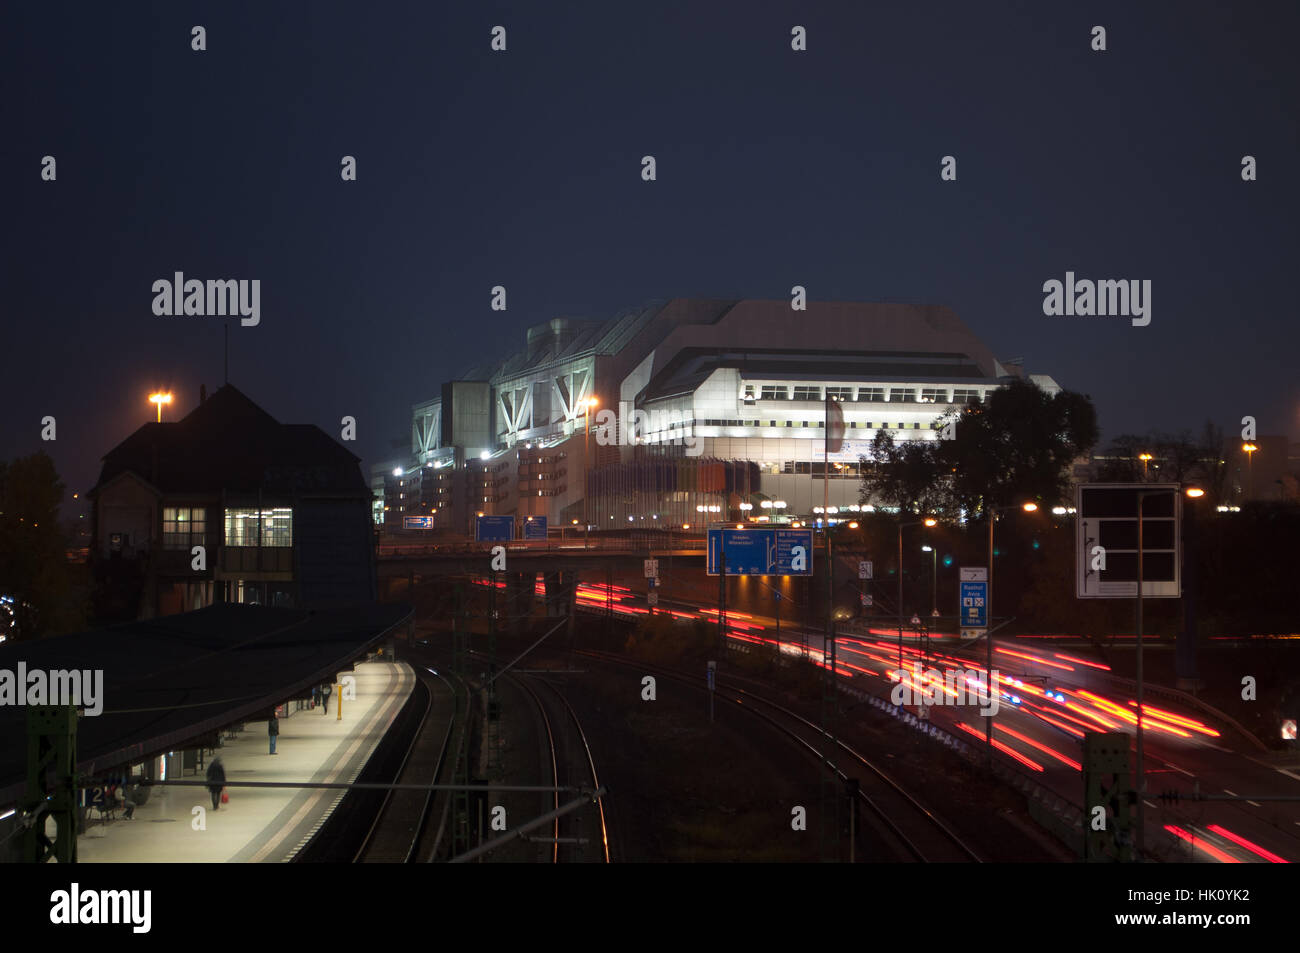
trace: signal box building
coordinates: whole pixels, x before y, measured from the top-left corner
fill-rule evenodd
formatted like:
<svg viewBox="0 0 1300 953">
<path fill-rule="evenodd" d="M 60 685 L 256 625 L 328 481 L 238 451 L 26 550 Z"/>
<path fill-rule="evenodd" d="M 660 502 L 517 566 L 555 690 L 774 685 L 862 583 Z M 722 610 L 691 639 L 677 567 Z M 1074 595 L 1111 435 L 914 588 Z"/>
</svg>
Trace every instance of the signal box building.
<svg viewBox="0 0 1300 953">
<path fill-rule="evenodd" d="M 223 602 L 306 608 L 335 607 L 373 602 L 376 598 L 371 493 L 356 456 L 314 425 L 282 424 L 231 385 L 221 387 L 179 422 L 147 423 L 106 455 L 98 482 L 87 494 L 92 506 L 93 541 L 90 553 L 96 581 L 97 615 L 104 621 L 122 621 L 184 612 Z"/>
</svg>

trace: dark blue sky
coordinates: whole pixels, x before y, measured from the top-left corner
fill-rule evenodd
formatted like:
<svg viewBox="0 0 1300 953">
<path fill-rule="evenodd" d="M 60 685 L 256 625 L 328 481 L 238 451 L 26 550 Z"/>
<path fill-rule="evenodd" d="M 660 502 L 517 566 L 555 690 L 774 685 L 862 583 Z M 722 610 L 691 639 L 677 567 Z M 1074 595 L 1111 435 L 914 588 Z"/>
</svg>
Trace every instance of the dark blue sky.
<svg viewBox="0 0 1300 953">
<path fill-rule="evenodd" d="M 917 301 L 950 305 L 995 352 L 1095 398 L 1104 433 L 1198 428 L 1208 416 L 1235 430 L 1242 415 L 1257 416 L 1261 433 L 1300 435 L 1297 312 L 1297 6 L 1293 3 L 1063 3 L 291 4 L 8 5 L 1 23 L 4 352 L 0 458 L 38 450 L 40 417 L 56 416 L 59 440 L 50 449 L 71 491 L 92 485 L 103 453 L 152 415 L 145 395 L 160 384 L 177 392 L 174 420 L 222 381 L 221 318 L 154 316 L 152 281 L 172 276 L 261 279 L 261 325 L 231 330 L 231 381 L 283 421 L 316 423 L 337 436 L 343 414 L 359 419 L 357 450 L 369 465 L 409 432 L 408 408 L 471 363 L 521 346 L 526 326 L 561 315 L 603 318 L 656 297 L 786 297 L 800 283 L 812 299 Z M 1121 318 L 1044 317 L 1042 283 L 1072 270 L 1084 277 L 1152 280 L 1152 323 L 1140 329 Z M 808 27 L 808 52 L 790 51 L 791 25 Z M 340 181 L 340 156 L 357 156 L 358 182 Z M 492 25 L 508 28 L 508 52 L 489 51 Z M 957 157 L 958 181 L 940 182 L 940 156 Z M 640 181 L 640 156 L 657 157 L 658 182 Z M 506 285 L 510 310 L 491 312 L 489 290 Z M 1240 160 L 1257 156 L 1259 181 L 1241 182 Z M 1107 27 L 1108 52 L 1090 50 L 1092 25 Z M 40 181 L 43 155 L 57 157 L 58 182 Z M 207 52 L 190 50 L 192 25 L 207 27 Z"/>
</svg>

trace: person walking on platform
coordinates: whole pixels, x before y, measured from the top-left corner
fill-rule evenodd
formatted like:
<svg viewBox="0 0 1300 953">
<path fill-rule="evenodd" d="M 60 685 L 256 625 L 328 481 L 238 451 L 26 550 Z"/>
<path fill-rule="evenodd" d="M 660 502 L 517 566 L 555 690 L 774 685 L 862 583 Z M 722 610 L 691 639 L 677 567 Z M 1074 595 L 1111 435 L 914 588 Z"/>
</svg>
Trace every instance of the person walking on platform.
<svg viewBox="0 0 1300 953">
<path fill-rule="evenodd" d="M 269 748 L 269 752 L 272 756 L 276 754 L 276 744 L 279 731 L 279 723 L 274 711 L 268 721 Z"/>
<path fill-rule="evenodd" d="M 330 698 L 332 691 L 332 686 L 328 683 L 322 686 L 322 696 L 323 700 L 324 714 L 328 716 L 328 710 Z"/>
<path fill-rule="evenodd" d="M 226 780 L 224 768 L 219 755 L 212 760 L 207 771 L 208 789 L 211 795 L 213 810 L 217 810 L 224 785 Z"/>
</svg>

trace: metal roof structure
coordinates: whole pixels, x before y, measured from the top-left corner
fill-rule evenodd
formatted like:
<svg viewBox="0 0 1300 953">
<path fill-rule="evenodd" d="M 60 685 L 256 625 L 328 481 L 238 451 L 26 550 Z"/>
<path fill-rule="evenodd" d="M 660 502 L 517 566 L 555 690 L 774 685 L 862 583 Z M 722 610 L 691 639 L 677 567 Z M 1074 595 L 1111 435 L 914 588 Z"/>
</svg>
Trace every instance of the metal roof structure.
<svg viewBox="0 0 1300 953">
<path fill-rule="evenodd" d="M 412 608 L 404 604 L 375 604 L 343 609 L 309 610 L 218 603 L 205 609 L 76 634 L 0 645 L 0 670 L 17 674 L 20 661 L 27 671 L 102 670 L 102 713 L 78 720 L 78 772 L 86 778 L 177 749 L 233 723 L 264 716 L 276 705 L 304 693 L 349 666 L 411 618 Z M 26 766 L 26 707 L 19 704 L 0 706 L 0 808 L 14 803 L 24 790 Z"/>
</svg>

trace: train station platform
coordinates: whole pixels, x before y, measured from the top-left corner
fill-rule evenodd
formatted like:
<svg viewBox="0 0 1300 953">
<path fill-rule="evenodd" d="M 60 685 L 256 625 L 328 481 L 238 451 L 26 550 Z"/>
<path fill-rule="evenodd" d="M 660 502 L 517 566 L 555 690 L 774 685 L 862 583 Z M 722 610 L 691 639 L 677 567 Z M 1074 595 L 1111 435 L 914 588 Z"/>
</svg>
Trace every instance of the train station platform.
<svg viewBox="0 0 1300 953">
<path fill-rule="evenodd" d="M 201 786 L 152 786 L 147 801 L 135 809 L 133 819 L 91 820 L 78 840 L 78 862 L 89 863 L 209 862 L 287 862 L 305 846 L 346 793 L 339 789 L 226 788 L 230 801 L 213 811 L 209 791 Z M 356 700 L 344 701 L 341 721 L 337 709 L 338 692 L 331 698 L 328 713 L 321 708 L 295 710 L 294 703 L 280 719 L 276 755 L 270 755 L 266 720 L 248 722 L 215 752 L 223 763 L 227 781 L 353 782 L 415 687 L 415 673 L 405 662 L 359 662 L 350 673 L 355 677 Z M 204 780 L 203 769 L 179 780 Z"/>
</svg>

